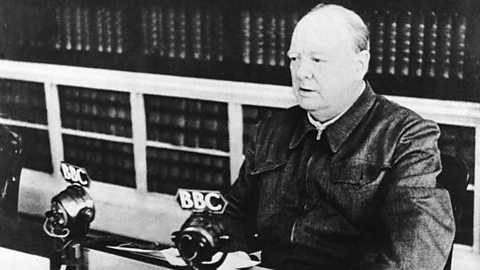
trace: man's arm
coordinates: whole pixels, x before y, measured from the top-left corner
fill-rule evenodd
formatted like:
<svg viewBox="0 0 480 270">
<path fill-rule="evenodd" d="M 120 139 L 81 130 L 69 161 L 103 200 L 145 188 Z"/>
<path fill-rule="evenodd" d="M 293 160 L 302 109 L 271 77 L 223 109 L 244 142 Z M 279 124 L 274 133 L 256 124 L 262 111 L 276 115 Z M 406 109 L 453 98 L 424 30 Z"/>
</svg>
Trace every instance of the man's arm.
<svg viewBox="0 0 480 270">
<path fill-rule="evenodd" d="M 450 252 L 455 233 L 455 224 L 449 195 L 447 191 L 436 187 L 436 178 L 441 170 L 440 154 L 437 144 L 439 133 L 438 126 L 432 122 L 422 120 L 417 118 L 407 124 L 406 128 L 401 136 L 394 154 L 392 167 L 386 188 L 384 205 L 381 211 L 381 217 L 382 225 L 388 238 L 387 244 L 379 248 L 378 253 L 366 257 L 368 269 L 443 269 Z"/>
<path fill-rule="evenodd" d="M 228 204 L 225 214 L 225 219 L 231 235 L 231 239 L 229 247 L 229 251 L 238 251 L 236 250 L 250 251 L 253 239 L 255 233 L 258 197 L 258 188 L 256 178 L 249 173 L 253 170 L 254 163 L 256 134 L 246 148 L 245 159 L 240 169 L 238 178 L 237 179 L 226 196 Z"/>
</svg>

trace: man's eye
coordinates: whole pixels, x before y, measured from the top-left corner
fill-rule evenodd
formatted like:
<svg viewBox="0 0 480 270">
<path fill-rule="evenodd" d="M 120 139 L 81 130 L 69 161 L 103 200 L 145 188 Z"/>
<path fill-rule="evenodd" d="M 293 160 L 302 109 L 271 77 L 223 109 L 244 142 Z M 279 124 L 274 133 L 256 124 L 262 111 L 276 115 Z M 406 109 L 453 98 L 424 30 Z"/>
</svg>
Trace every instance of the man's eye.
<svg viewBox="0 0 480 270">
<path fill-rule="evenodd" d="M 313 61 L 317 63 L 324 62 L 325 62 L 325 60 L 321 58 L 314 58 L 316 57 L 312 58 Z"/>
<path fill-rule="evenodd" d="M 292 61 L 293 62 L 297 60 L 297 57 L 290 56 L 289 58 L 291 62 Z"/>
</svg>

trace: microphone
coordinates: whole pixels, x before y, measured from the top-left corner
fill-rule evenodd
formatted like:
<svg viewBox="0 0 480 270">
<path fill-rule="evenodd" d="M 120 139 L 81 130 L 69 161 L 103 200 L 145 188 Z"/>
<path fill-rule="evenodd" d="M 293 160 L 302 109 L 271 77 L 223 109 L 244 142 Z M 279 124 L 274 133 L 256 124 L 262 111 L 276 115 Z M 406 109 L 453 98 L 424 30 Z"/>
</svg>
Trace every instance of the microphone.
<svg viewBox="0 0 480 270">
<path fill-rule="evenodd" d="M 228 203 L 219 191 L 198 190 L 178 189 L 176 197 L 181 209 L 193 211 L 192 215 L 187 219 L 180 229 L 172 234 L 172 239 L 181 256 L 192 269 L 215 269 L 222 264 L 228 252 L 224 252 L 219 260 L 212 262 L 212 258 L 217 252 L 221 252 L 228 243 L 230 237 L 226 232 L 226 228 L 221 219 L 221 215 L 225 210 Z"/>
<path fill-rule="evenodd" d="M 62 269 L 63 265 L 68 267 L 65 269 L 86 270 L 87 266 L 83 252 L 82 243 L 95 217 L 95 208 L 93 199 L 88 193 L 86 189 L 90 184 L 91 181 L 84 168 L 63 162 L 61 162 L 61 172 L 63 177 L 70 185 L 65 189 L 51 199 L 50 210 L 45 212 L 46 219 L 43 226 L 45 233 L 54 239 L 54 252 L 51 259 L 51 269 Z"/>
</svg>

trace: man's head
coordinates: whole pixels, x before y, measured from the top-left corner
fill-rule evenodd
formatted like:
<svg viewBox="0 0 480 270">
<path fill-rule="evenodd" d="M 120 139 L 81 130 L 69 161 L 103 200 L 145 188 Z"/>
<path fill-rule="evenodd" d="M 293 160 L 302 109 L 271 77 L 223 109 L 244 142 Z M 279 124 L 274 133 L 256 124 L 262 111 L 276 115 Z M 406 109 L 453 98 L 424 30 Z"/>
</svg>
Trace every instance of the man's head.
<svg viewBox="0 0 480 270">
<path fill-rule="evenodd" d="M 360 17 L 352 11 L 336 5 L 322 5 L 314 8 L 298 22 L 293 33 L 290 48 L 288 52 L 294 94 L 301 107 L 309 112 L 319 121 L 327 121 L 342 112 L 356 100 L 363 89 L 363 79 L 368 69 L 368 64 L 370 57 L 369 50 L 368 29 Z"/>
</svg>

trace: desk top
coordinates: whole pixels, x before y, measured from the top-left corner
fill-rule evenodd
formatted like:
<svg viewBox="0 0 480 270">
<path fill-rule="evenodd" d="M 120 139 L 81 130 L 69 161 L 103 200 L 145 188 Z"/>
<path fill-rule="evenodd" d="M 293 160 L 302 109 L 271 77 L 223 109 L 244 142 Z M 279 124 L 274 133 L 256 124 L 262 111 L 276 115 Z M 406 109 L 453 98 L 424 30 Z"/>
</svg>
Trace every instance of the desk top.
<svg viewBox="0 0 480 270">
<path fill-rule="evenodd" d="M 35 269 L 49 269 L 50 256 L 53 250 L 53 240 L 43 232 L 42 219 L 35 217 L 22 216 L 16 217 L 5 217 L 0 211 L 0 258 L 6 257 L 10 260 L 0 260 L 0 269 L 28 269 L 35 265 Z M 106 269 L 119 270 L 125 269 L 154 270 L 185 269 L 172 267 L 165 261 L 158 258 L 154 258 L 123 251 L 117 251 L 94 245 L 90 247 L 87 243 L 86 253 L 88 260 L 88 270 L 102 270 Z M 252 270 L 266 270 L 266 268 L 256 266 L 249 269 Z M 29 263 L 27 268 L 21 266 L 22 263 Z"/>
<path fill-rule="evenodd" d="M 0 247 L 0 258 L 2 258 L 0 261 L 0 269 L 33 269 L 32 265 L 35 266 L 34 269 L 41 270 L 50 270 L 50 260 L 47 258 L 18 251 Z"/>
</svg>

